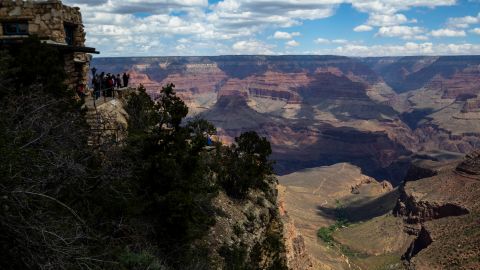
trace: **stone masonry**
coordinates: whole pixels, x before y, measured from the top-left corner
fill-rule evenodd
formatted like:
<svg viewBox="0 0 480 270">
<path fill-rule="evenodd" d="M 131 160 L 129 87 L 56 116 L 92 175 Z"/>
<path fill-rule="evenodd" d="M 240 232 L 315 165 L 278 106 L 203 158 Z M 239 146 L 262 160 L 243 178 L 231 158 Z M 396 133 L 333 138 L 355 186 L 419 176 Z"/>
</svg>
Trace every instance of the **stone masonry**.
<svg viewBox="0 0 480 270">
<path fill-rule="evenodd" d="M 68 76 L 67 85 L 74 90 L 87 85 L 87 76 L 91 57 L 88 53 L 96 53 L 95 49 L 85 47 L 85 40 L 86 36 L 84 30 L 81 13 L 79 7 L 70 7 L 62 4 L 61 0 L 45 0 L 41 1 L 23 0 L 0 0 L 0 24 L 15 22 L 28 23 L 28 35 L 36 35 L 44 42 L 52 45 L 58 47 L 64 56 L 65 64 L 65 69 Z M 15 40 L 21 40 L 26 35 L 6 35 L 4 32 L 4 27 L 0 27 L 0 44 L 7 44 Z M 73 38 L 67 45 L 67 28 Z"/>
</svg>

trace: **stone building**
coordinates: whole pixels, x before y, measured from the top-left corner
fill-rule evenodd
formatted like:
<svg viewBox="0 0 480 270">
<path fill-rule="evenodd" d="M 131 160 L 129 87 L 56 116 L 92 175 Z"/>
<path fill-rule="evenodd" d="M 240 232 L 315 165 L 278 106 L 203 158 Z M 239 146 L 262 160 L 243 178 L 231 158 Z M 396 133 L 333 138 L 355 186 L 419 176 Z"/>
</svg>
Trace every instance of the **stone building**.
<svg viewBox="0 0 480 270">
<path fill-rule="evenodd" d="M 65 68 L 67 75 L 67 85 L 74 90 L 87 85 L 87 77 L 92 53 L 99 53 L 93 48 L 85 47 L 85 34 L 79 7 L 70 7 L 62 4 L 61 0 L 46 0 L 40 1 L 26 0 L 0 0 L 0 48 L 6 48 L 14 46 L 30 35 L 36 35 L 44 42 L 53 46 L 57 47 L 64 57 L 65 64 Z"/>
</svg>

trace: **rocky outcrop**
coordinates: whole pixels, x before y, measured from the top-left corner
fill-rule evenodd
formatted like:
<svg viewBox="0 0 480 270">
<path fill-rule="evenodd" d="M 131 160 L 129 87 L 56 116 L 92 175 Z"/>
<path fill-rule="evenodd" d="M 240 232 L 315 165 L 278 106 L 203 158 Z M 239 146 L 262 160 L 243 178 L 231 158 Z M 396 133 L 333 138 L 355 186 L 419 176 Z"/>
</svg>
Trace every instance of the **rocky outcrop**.
<svg viewBox="0 0 480 270">
<path fill-rule="evenodd" d="M 464 161 L 457 166 L 456 171 L 457 172 L 459 173 L 468 175 L 469 177 L 473 177 L 479 179 L 480 179 L 480 151 L 477 150 L 467 155 Z"/>
<path fill-rule="evenodd" d="M 209 247 L 211 257 L 215 265 L 211 265 L 211 269 L 228 269 L 233 266 L 238 267 L 235 263 L 243 263 L 253 269 L 285 269 L 287 262 L 285 250 L 283 224 L 279 211 L 277 201 L 277 182 L 275 178 L 271 178 L 268 191 L 252 190 L 244 201 L 230 199 L 225 193 L 221 192 L 214 200 L 214 205 L 218 207 L 217 212 L 215 225 L 211 228 L 208 237 L 204 239 Z"/>
<path fill-rule="evenodd" d="M 414 181 L 405 182 L 401 189 L 400 198 L 394 210 L 395 215 L 403 218 L 405 222 L 405 232 L 415 236 L 415 239 L 403 256 L 409 269 L 450 269 L 454 267 L 461 269 L 475 269 L 480 266 L 473 258 L 478 258 L 480 250 L 471 247 L 478 246 L 479 238 L 478 238 L 476 218 L 479 212 L 478 192 L 480 191 L 480 184 L 478 179 L 480 154 L 475 152 L 466 156 L 464 161 L 456 164 L 448 163 L 441 163 L 436 167 L 432 165 L 431 170 L 435 175 Z M 423 174 L 423 170 L 418 171 Z"/>
<path fill-rule="evenodd" d="M 310 255 L 307 250 L 305 245 L 305 241 L 304 237 L 300 234 L 295 226 L 294 222 L 288 214 L 286 209 L 285 202 L 285 192 L 286 188 L 284 186 L 278 185 L 279 194 L 278 198 L 279 212 L 283 222 L 283 233 L 286 250 L 287 264 L 289 269 L 302 270 L 314 270 L 314 263 Z"/>
<path fill-rule="evenodd" d="M 423 201 L 417 201 L 414 195 L 406 197 L 402 196 L 394 211 L 395 214 L 405 217 L 406 223 L 417 224 L 436 219 L 453 216 L 459 216 L 468 214 L 470 212 L 468 210 L 460 205 L 452 203 L 442 203 Z"/>
<path fill-rule="evenodd" d="M 412 243 L 405 254 L 402 257 L 402 259 L 409 261 L 421 251 L 425 249 L 433 242 L 431 238 L 430 233 L 423 227 L 422 226 L 416 238 Z"/>
<path fill-rule="evenodd" d="M 419 165 L 419 164 L 412 163 L 409 168 L 405 177 L 404 181 L 406 182 L 413 181 L 434 176 L 438 174 L 438 172 L 434 169 Z"/>
</svg>

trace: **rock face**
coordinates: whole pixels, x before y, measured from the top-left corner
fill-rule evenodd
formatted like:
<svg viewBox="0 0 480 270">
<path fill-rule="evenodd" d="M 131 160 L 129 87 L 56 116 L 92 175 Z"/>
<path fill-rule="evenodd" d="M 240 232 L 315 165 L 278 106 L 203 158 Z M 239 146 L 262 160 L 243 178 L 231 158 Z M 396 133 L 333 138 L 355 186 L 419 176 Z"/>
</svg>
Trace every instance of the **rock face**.
<svg viewBox="0 0 480 270">
<path fill-rule="evenodd" d="M 427 153 L 438 150 L 462 153 L 471 152 L 480 142 L 480 114 L 478 98 L 480 90 L 478 86 L 480 57 L 418 57 L 352 58 L 333 56 L 221 56 L 213 57 L 94 58 L 94 64 L 98 69 L 116 73 L 130 70 L 133 84 L 144 84 L 155 99 L 162 86 L 171 82 L 176 85 L 177 92 L 188 105 L 191 117 L 199 115 L 211 121 L 219 128 L 220 138 L 227 143 L 243 131 L 254 130 L 267 137 L 272 143 L 277 173 L 284 174 L 310 167 L 330 165 L 340 162 L 349 162 L 361 167 L 364 172 L 379 179 L 388 179 L 397 186 L 404 177 L 408 167 L 411 153 L 422 151 Z"/>
<path fill-rule="evenodd" d="M 294 222 L 287 212 L 286 207 L 285 195 L 286 189 L 284 186 L 279 185 L 278 188 L 279 191 L 278 200 L 280 215 L 282 219 L 284 230 L 283 228 L 283 233 L 286 250 L 286 254 L 288 269 L 311 270 L 315 269 L 314 260 L 311 256 L 306 247 L 305 240 L 296 227 Z"/>
<path fill-rule="evenodd" d="M 465 174 L 470 177 L 475 178 L 480 180 L 480 151 L 475 151 L 466 156 L 465 160 L 460 164 L 457 166 L 456 170 L 458 173 Z"/>
<path fill-rule="evenodd" d="M 215 216 L 216 220 L 215 225 L 211 228 L 208 236 L 204 239 L 209 248 L 214 264 L 209 267 L 212 269 L 227 269 L 239 260 L 254 269 L 285 269 L 287 262 L 287 257 L 283 240 L 284 234 L 282 219 L 277 202 L 277 188 L 276 190 L 277 181 L 273 177 L 268 192 L 257 190 L 252 190 L 245 200 L 234 200 L 230 198 L 222 192 L 214 199 L 214 203 L 222 214 Z M 230 250 L 231 254 L 225 257 L 225 250 Z M 228 262 L 222 257 L 230 258 L 233 261 Z"/>
<path fill-rule="evenodd" d="M 278 57 L 256 56 L 224 56 L 220 57 L 173 57 L 94 59 L 97 69 L 115 73 L 130 70 L 133 85 L 143 84 L 154 99 L 160 90 L 161 86 L 171 82 L 175 84 L 177 93 L 189 105 L 191 117 L 199 115 L 214 123 L 219 129 L 219 137 L 227 143 L 244 131 L 253 130 L 269 138 L 272 143 L 277 173 L 282 174 L 309 167 L 334 164 L 338 162 L 350 162 L 360 166 L 371 175 L 383 178 L 391 178 L 391 168 L 398 166 L 396 162 L 400 156 L 409 154 L 416 146 L 416 138 L 391 107 L 371 99 L 372 89 L 371 85 L 376 85 L 382 81 L 368 66 L 357 60 L 344 57 L 330 56 L 290 56 Z"/>
<path fill-rule="evenodd" d="M 408 106 L 402 108 L 404 119 L 410 122 L 409 126 L 414 130 L 423 150 L 442 150 L 463 153 L 468 153 L 474 150 L 480 139 L 480 131 L 478 103 L 480 71 L 478 67 L 480 63 L 480 56 L 443 56 L 441 57 L 428 57 L 378 58 L 369 58 L 364 61 L 381 76 L 397 93 L 401 93 L 400 98 L 400 103 Z"/>
<path fill-rule="evenodd" d="M 480 203 L 477 196 L 480 191 L 480 181 L 477 177 L 480 163 L 480 155 L 476 152 L 467 156 L 464 161 L 459 164 L 447 164 L 441 165 L 442 169 L 431 177 L 405 183 L 401 188 L 400 198 L 394 210 L 394 214 L 404 219 L 406 223 L 405 231 L 416 237 L 403 257 L 411 269 L 476 269 L 480 267 L 479 255 L 480 231 L 478 225 L 480 210 Z"/>
</svg>

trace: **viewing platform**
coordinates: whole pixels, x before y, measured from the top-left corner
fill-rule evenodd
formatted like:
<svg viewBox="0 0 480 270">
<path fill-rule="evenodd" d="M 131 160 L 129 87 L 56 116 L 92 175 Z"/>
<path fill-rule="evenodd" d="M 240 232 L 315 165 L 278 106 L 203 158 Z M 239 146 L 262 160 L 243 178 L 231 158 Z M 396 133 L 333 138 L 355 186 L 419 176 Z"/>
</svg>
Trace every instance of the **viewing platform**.
<svg viewBox="0 0 480 270">
<path fill-rule="evenodd" d="M 118 88 L 111 90 L 111 96 L 107 95 L 108 91 L 107 89 L 103 90 L 100 91 L 98 98 L 95 98 L 95 94 L 92 90 L 88 90 L 88 94 L 85 97 L 85 106 L 90 110 L 112 101 L 120 99 L 122 99 L 128 95 L 129 94 L 134 92 L 136 88 L 128 87 L 120 87 L 122 88 Z"/>
<path fill-rule="evenodd" d="M 130 87 L 124 87 L 111 90 L 107 89 L 100 91 L 97 98 L 95 98 L 95 93 L 91 90 L 87 90 L 87 94 L 84 98 L 84 105 L 87 110 L 86 115 L 86 120 L 90 127 L 91 133 L 88 139 L 88 144 L 93 147 L 97 147 L 108 141 L 118 143 L 124 138 L 127 125 L 126 113 L 123 106 L 123 100 L 128 94 L 132 93 L 137 89 Z"/>
</svg>

